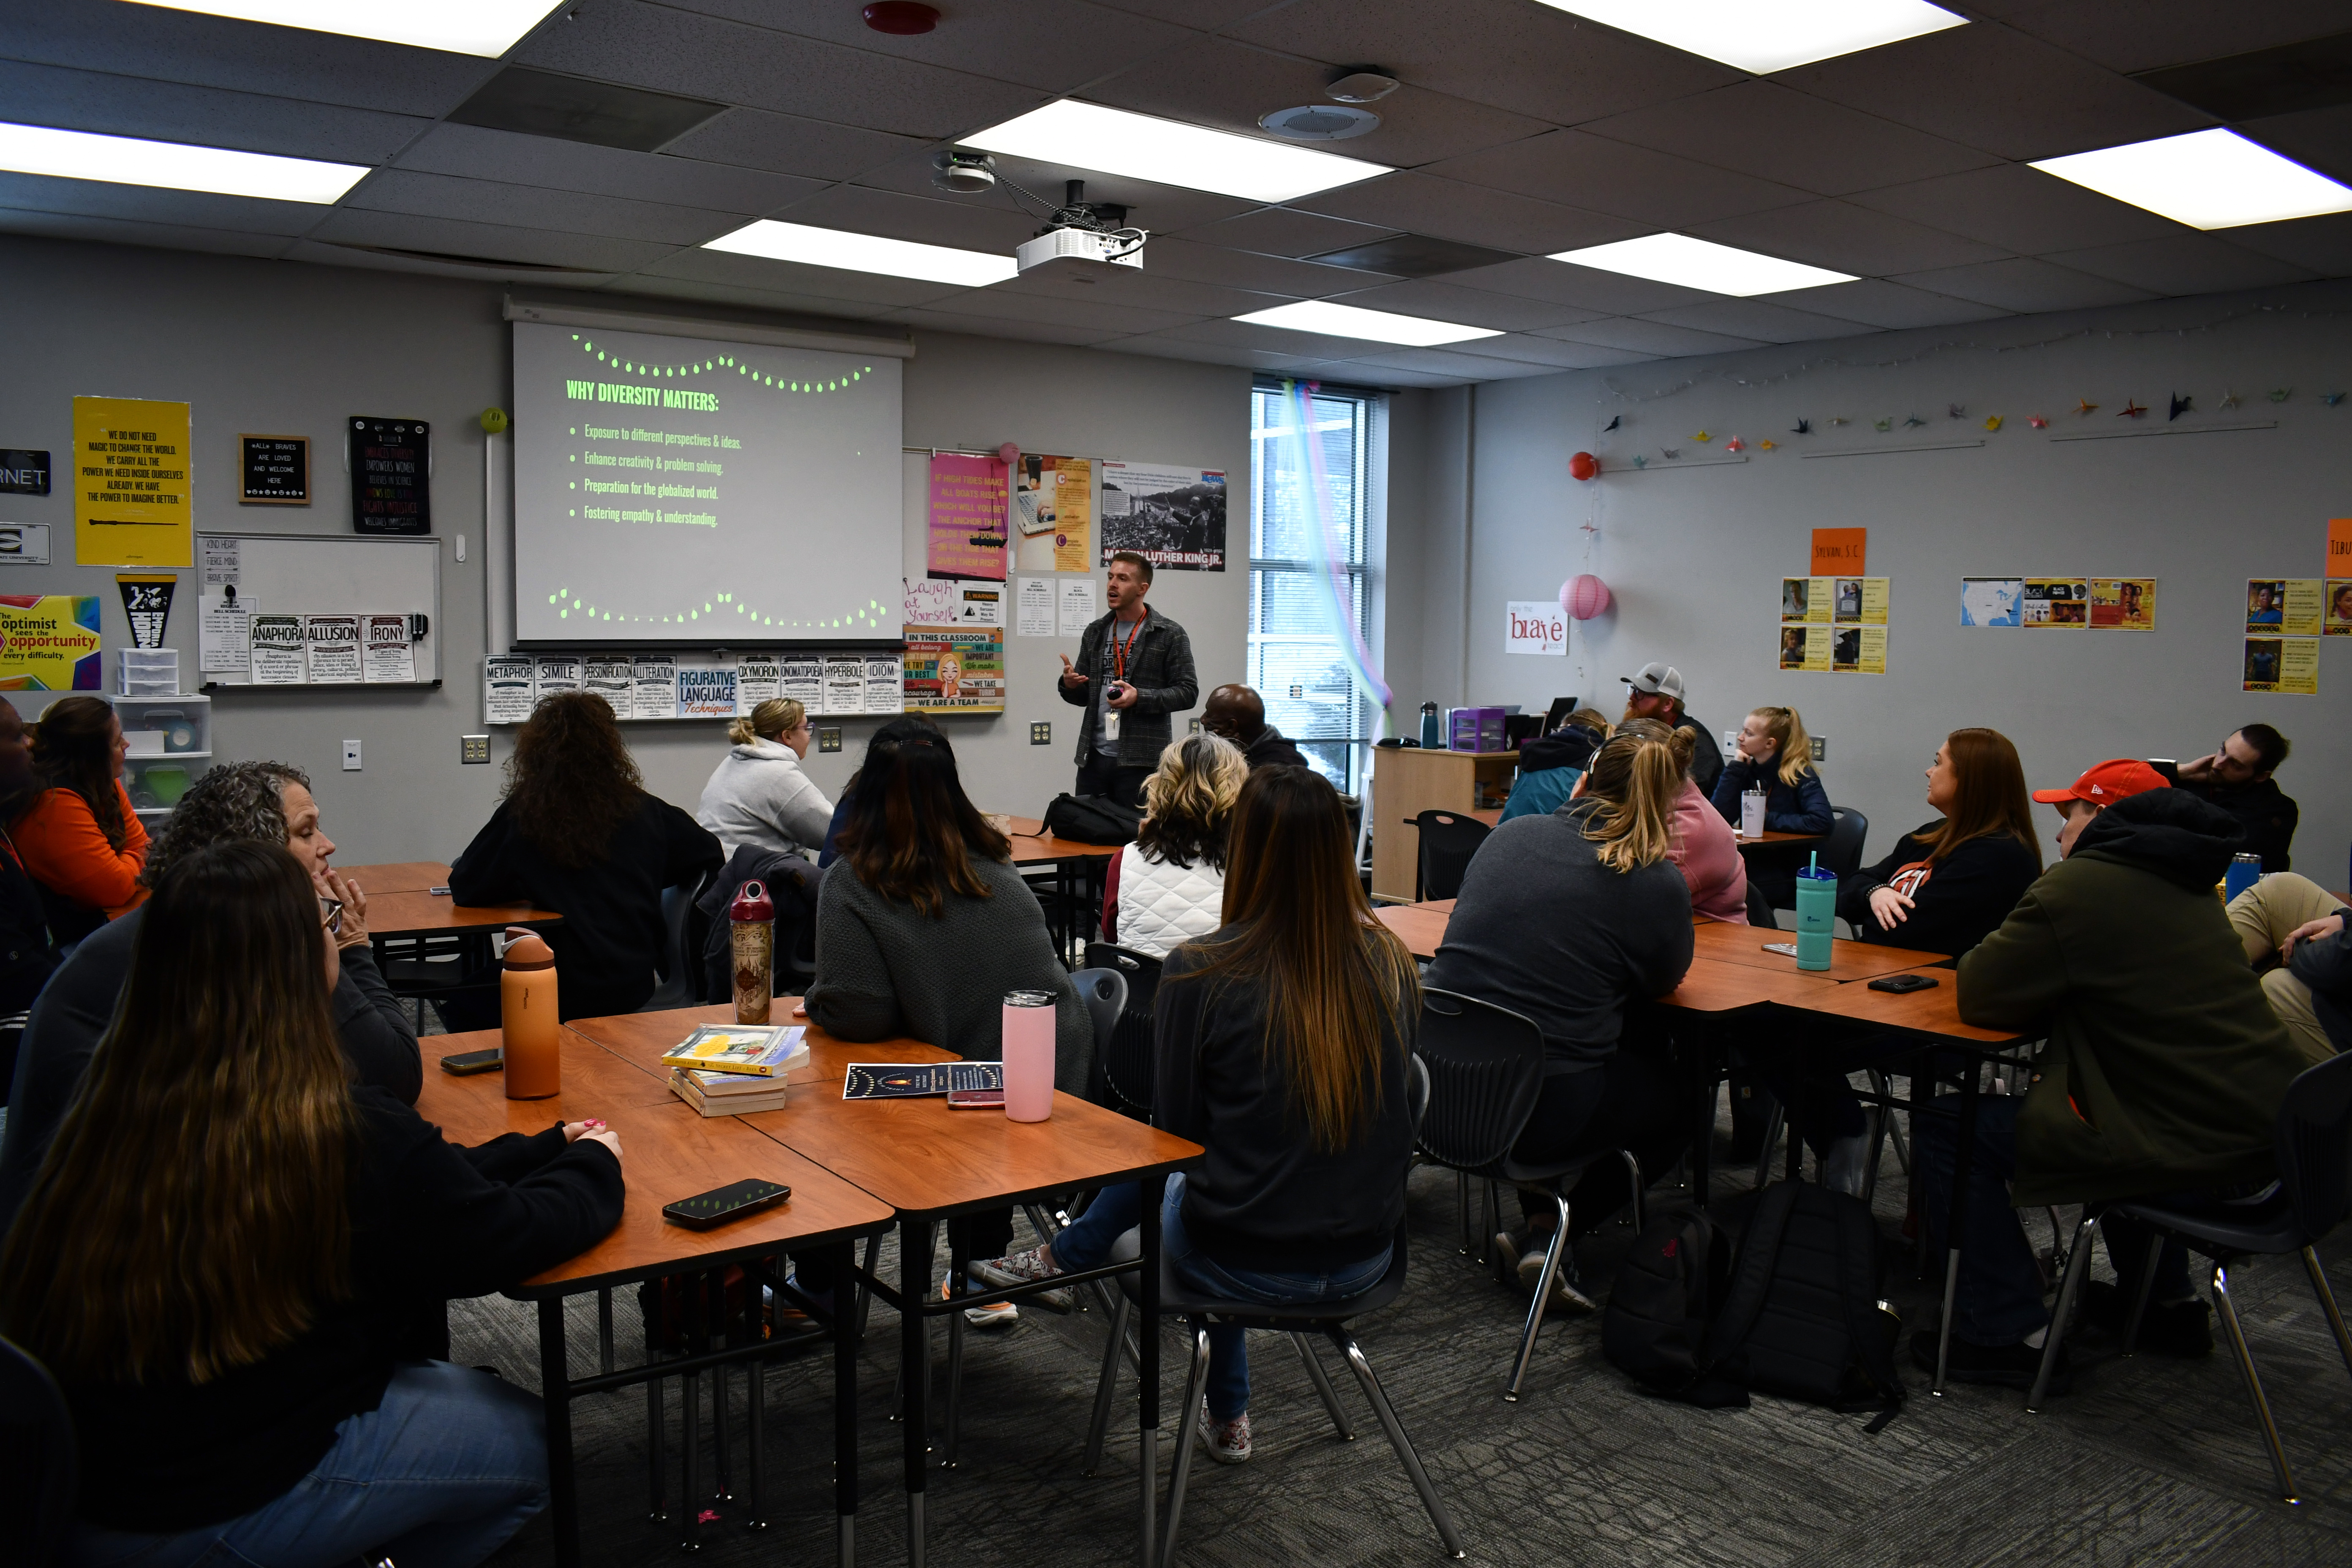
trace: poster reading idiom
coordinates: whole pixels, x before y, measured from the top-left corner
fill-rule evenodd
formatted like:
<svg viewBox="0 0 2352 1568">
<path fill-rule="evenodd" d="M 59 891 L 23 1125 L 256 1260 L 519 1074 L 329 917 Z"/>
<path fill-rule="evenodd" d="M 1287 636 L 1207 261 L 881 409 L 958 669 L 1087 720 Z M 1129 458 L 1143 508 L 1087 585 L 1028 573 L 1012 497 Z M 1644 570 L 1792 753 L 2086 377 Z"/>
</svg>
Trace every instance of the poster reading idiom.
<svg viewBox="0 0 2352 1568">
<path fill-rule="evenodd" d="M 187 568 L 193 565 L 193 513 L 189 485 L 190 405 L 181 402 L 76 396 L 73 401 L 76 561 L 78 564 Z"/>
</svg>

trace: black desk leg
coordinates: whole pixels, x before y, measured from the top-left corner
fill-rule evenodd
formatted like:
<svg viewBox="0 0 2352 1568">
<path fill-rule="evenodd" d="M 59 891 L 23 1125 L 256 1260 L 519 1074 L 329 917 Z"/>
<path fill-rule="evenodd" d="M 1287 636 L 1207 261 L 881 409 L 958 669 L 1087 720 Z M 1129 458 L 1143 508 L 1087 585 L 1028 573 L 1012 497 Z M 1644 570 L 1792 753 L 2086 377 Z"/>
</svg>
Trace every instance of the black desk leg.
<svg viewBox="0 0 2352 1568">
<path fill-rule="evenodd" d="M 902 1346 L 901 1356 L 903 1447 L 908 1512 L 908 1568 L 924 1568 L 929 1389 L 928 1322 L 920 1309 L 927 1297 L 929 1265 L 932 1250 L 932 1225 L 927 1221 L 907 1219 L 900 1225 Z"/>
<path fill-rule="evenodd" d="M 1962 1252 L 1961 1240 L 1969 1212 L 1969 1185 L 1971 1176 L 1982 1065 L 1978 1058 L 1963 1053 L 1964 1071 L 1952 1177 L 1953 1186 L 1948 1218 L 1946 1272 L 1936 1374 L 1930 1392 L 1938 1398 L 1946 1392 L 1948 1355 Z"/>
<path fill-rule="evenodd" d="M 855 1316 L 842 1292 L 850 1287 L 855 1261 L 854 1245 L 845 1242 L 835 1250 L 835 1343 L 836 1547 L 836 1568 L 855 1568 L 855 1525 L 858 1499 L 856 1415 L 856 1337 L 854 1331 Z"/>
<path fill-rule="evenodd" d="M 1139 1368 L 1140 1529 L 1138 1568 L 1153 1568 L 1156 1553 L 1157 1440 L 1160 1423 L 1160 1283 L 1161 1215 L 1165 1175 L 1153 1175 L 1139 1181 L 1141 1255 L 1140 1265 L 1139 1364 Z M 1180 1423 L 1179 1431 L 1189 1435 L 1189 1423 Z"/>
<path fill-rule="evenodd" d="M 548 1296 L 538 1302 L 542 1384 L 556 1559 L 559 1568 L 576 1568 L 582 1559 L 570 1415 L 571 1398 L 562 1298 Z"/>
</svg>

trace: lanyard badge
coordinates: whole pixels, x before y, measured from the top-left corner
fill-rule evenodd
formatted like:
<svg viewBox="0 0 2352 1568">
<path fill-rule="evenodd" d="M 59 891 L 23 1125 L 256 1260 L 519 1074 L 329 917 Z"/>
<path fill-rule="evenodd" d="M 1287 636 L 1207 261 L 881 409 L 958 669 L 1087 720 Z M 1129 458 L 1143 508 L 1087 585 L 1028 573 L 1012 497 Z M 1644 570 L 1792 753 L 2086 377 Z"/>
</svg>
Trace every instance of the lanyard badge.
<svg viewBox="0 0 2352 1568">
<path fill-rule="evenodd" d="M 1118 635 L 1118 623 L 1115 617 L 1108 632 L 1113 655 L 1114 684 L 1124 684 L 1127 656 L 1145 624 L 1139 620 L 1123 641 Z M 1115 742 L 1119 739 L 1122 711 L 1110 704 L 1107 689 L 1102 712 L 1104 739 Z"/>
</svg>

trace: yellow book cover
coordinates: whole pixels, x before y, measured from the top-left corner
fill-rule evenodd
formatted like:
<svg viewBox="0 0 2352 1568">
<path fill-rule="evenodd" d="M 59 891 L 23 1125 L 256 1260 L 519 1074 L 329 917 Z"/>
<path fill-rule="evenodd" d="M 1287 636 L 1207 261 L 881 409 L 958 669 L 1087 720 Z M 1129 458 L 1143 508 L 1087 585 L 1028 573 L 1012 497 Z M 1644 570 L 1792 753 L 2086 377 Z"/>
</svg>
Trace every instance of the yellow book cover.
<svg viewBox="0 0 2352 1568">
<path fill-rule="evenodd" d="M 702 1026 L 661 1058 L 663 1063 L 671 1067 L 771 1078 L 782 1072 L 806 1052 L 803 1026 Z"/>
</svg>

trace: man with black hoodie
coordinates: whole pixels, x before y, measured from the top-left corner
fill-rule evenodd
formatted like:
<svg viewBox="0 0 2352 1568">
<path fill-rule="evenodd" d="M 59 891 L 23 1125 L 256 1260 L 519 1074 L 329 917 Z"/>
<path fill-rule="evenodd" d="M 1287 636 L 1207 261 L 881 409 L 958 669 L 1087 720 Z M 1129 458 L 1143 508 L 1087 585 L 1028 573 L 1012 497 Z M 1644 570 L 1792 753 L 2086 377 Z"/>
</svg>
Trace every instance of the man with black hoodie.
<svg viewBox="0 0 2352 1568">
<path fill-rule="evenodd" d="M 2289 871 L 2291 844 L 2299 821 L 2299 807 L 2276 784 L 2272 773 L 2288 757 L 2292 745 L 2277 729 L 2266 723 L 2253 723 L 2232 732 L 2216 752 L 2179 764 L 2177 786 L 2221 808 L 2241 825 L 2242 838 L 2237 850 L 2260 856 L 2265 874 Z"/>
<path fill-rule="evenodd" d="M 1203 710 L 1200 727 L 1240 747 L 1252 770 L 1276 765 L 1306 766 L 1307 762 L 1293 742 L 1266 722 L 1263 700 L 1256 690 L 1245 685 L 1228 683 L 1212 690 Z"/>
<path fill-rule="evenodd" d="M 2013 1208 L 2155 1197 L 2247 1205 L 2273 1188 L 2273 1122 L 2289 1082 L 2319 1058 L 2292 1040 L 2271 1009 L 2214 891 L 2241 840 L 2236 821 L 2130 760 L 2098 763 L 2069 789 L 2037 792 L 2066 818 L 2056 840 L 2063 860 L 2036 881 L 2002 925 L 1958 962 L 1958 1005 L 1963 1021 L 1984 1027 L 2047 1030 L 2028 1093 L 1981 1100 L 1950 1348 L 1951 1376 L 2025 1387 L 2032 1382 L 2048 1321 L 2038 1268 Z M 2185 1252 L 2167 1247 L 2142 1328 L 2143 1343 L 2160 1352 L 2201 1356 L 2212 1346 L 2206 1306 L 2189 1287 Z M 1955 1154 L 1955 1121 L 1939 1114 L 1918 1118 L 1920 1201 L 1933 1250 L 1941 1251 Z M 2141 1279 L 2148 1237 L 2112 1223 L 2104 1227 L 2119 1279 Z M 2088 1316 L 2119 1327 L 2128 1304 L 2116 1287 L 2094 1288 Z M 1930 1329 L 1914 1338 L 1914 1360 L 1933 1368 L 1937 1337 Z M 2070 1378 L 2063 1353 L 2053 1389 Z"/>
</svg>

